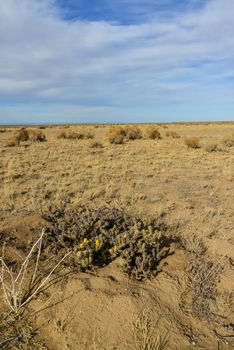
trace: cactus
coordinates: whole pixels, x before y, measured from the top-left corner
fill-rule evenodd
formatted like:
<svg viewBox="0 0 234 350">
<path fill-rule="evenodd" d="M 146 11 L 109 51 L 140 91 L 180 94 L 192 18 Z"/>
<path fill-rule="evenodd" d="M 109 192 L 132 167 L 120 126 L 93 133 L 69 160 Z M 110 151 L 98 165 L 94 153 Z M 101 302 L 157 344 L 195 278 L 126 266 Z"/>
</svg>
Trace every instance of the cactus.
<svg viewBox="0 0 234 350">
<path fill-rule="evenodd" d="M 48 230 L 48 235 L 51 247 L 55 249 L 68 247 L 73 249 L 74 253 L 74 264 L 84 271 L 106 266 L 117 257 L 122 257 L 125 262 L 124 270 L 130 276 L 138 280 L 143 280 L 155 276 L 160 270 L 160 262 L 169 254 L 171 239 L 165 232 L 169 229 L 165 224 L 157 220 L 149 220 L 145 218 L 132 217 L 128 215 L 121 210 L 116 208 L 102 207 L 93 209 L 89 209 L 85 207 L 80 207 L 75 210 L 66 211 L 64 208 L 59 208 L 51 209 L 45 216 L 48 221 L 51 222 L 51 226 Z"/>
</svg>

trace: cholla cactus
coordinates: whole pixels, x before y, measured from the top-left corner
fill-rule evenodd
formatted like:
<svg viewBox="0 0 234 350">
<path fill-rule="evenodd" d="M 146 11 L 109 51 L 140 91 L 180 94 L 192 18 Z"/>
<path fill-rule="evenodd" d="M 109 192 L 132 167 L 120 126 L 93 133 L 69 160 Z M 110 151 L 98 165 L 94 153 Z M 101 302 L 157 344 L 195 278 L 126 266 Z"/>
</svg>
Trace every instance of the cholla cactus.
<svg viewBox="0 0 234 350">
<path fill-rule="evenodd" d="M 169 253 L 170 241 L 165 235 L 166 227 L 163 223 L 156 220 L 141 219 L 136 217 L 132 217 L 128 215 L 121 210 L 114 208 L 103 207 L 96 209 L 89 209 L 81 207 L 74 211 L 56 210 L 46 216 L 52 222 L 53 226 L 50 230 L 50 236 L 55 244 L 72 247 L 75 255 L 75 263 L 83 270 L 88 270 L 107 265 L 117 257 L 122 257 L 125 261 L 125 271 L 134 278 L 141 280 L 154 276 L 158 273 L 161 260 Z"/>
</svg>

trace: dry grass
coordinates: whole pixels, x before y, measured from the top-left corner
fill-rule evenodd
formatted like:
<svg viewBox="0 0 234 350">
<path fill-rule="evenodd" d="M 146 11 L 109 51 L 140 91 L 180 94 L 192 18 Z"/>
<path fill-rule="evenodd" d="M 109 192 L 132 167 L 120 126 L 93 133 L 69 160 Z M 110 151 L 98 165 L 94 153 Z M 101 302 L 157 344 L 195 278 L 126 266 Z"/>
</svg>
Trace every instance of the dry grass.
<svg viewBox="0 0 234 350">
<path fill-rule="evenodd" d="M 200 148 L 200 142 L 198 137 L 189 137 L 185 138 L 185 144 L 189 147 L 187 148 L 191 148 L 195 149 Z"/>
<path fill-rule="evenodd" d="M 166 137 L 175 138 L 180 138 L 180 135 L 174 131 L 173 131 L 170 130 L 166 131 L 166 135 L 165 133 Z"/>
<path fill-rule="evenodd" d="M 219 144 L 213 143 L 209 144 L 205 147 L 206 152 L 207 151 L 208 152 L 217 152 L 221 150 L 219 146 L 217 145 Z"/>
<path fill-rule="evenodd" d="M 233 147 L 234 145 L 234 134 L 233 134 L 229 136 L 224 138 L 222 141 L 225 146 L 228 147 Z"/>
<path fill-rule="evenodd" d="M 159 321 L 155 322 L 156 323 L 152 322 L 152 316 L 148 310 L 144 310 L 139 317 L 135 322 L 133 326 L 133 338 L 134 344 L 132 345 L 132 349 L 139 350 L 162 350 L 167 348 L 168 338 L 166 334 L 162 335 L 157 329 Z"/>
</svg>

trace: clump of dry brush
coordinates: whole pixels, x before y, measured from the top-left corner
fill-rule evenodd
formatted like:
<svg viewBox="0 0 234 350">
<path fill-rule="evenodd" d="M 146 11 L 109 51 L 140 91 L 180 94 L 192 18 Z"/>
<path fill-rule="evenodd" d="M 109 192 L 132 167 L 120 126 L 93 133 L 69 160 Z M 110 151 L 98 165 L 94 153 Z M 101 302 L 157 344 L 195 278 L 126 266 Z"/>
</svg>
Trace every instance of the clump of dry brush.
<svg viewBox="0 0 234 350">
<path fill-rule="evenodd" d="M 94 137 L 93 133 L 90 131 L 81 131 L 77 132 L 69 131 L 61 131 L 57 136 L 58 139 L 76 140 L 84 140 L 93 139 Z"/>
<path fill-rule="evenodd" d="M 141 139 L 142 137 L 142 133 L 140 129 L 136 126 L 121 127 L 119 126 L 113 126 L 111 127 L 110 127 L 106 135 L 106 139 L 112 144 L 122 144 L 127 141 L 132 140 Z"/>
<path fill-rule="evenodd" d="M 46 141 L 46 137 L 44 133 L 41 130 L 37 129 L 31 129 L 21 128 L 21 129 L 16 131 L 8 141 L 7 144 L 7 146 L 11 146 L 11 147 L 15 146 L 19 146 L 21 142 L 29 141 L 36 142 L 44 142 Z"/>
</svg>

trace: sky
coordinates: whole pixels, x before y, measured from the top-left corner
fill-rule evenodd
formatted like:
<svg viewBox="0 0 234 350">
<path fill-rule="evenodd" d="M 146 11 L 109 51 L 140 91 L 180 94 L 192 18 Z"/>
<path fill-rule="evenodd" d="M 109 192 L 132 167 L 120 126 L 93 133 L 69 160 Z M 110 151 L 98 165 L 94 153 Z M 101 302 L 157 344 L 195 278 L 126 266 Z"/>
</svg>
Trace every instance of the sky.
<svg viewBox="0 0 234 350">
<path fill-rule="evenodd" d="M 0 124 L 63 123 L 114 123 L 186 121 L 234 121 L 234 0 L 0 0 Z"/>
</svg>

